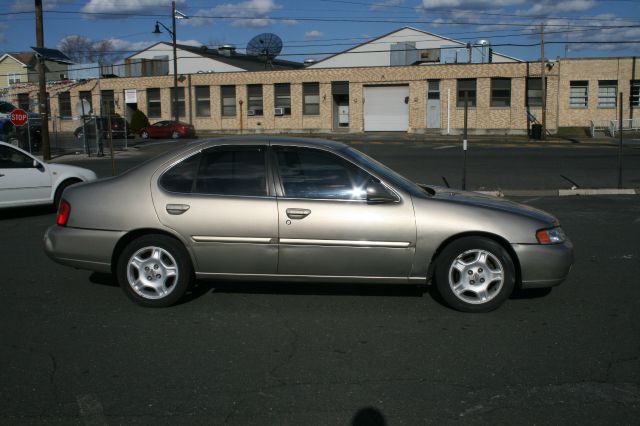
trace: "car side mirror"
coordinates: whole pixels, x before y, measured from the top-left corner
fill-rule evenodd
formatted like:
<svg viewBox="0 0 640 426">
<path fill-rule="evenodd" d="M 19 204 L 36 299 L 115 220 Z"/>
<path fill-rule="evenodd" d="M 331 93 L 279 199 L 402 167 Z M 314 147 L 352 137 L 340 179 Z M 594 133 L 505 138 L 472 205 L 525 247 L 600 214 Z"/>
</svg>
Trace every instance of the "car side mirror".
<svg viewBox="0 0 640 426">
<path fill-rule="evenodd" d="M 34 159 L 33 162 L 33 167 L 37 169 L 42 172 L 43 170 L 44 172 L 44 167 L 41 163 Z"/>
<path fill-rule="evenodd" d="M 398 198 L 392 193 L 383 185 L 379 182 L 371 181 L 366 185 L 367 203 L 390 203 L 397 202 Z"/>
</svg>

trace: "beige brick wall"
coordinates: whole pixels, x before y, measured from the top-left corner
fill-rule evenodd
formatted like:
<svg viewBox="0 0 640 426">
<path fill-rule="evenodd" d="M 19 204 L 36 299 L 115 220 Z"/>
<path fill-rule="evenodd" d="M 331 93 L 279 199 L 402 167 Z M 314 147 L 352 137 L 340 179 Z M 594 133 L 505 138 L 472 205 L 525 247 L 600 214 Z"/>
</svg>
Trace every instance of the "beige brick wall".
<svg viewBox="0 0 640 426">
<path fill-rule="evenodd" d="M 473 64 L 335 69 L 315 69 L 276 71 L 194 74 L 180 82 L 178 86 L 185 87 L 186 116 L 183 120 L 193 122 L 198 131 L 217 131 L 240 132 L 241 128 L 246 132 L 327 132 L 333 129 L 333 101 L 331 90 L 331 81 L 349 81 L 350 132 L 362 132 L 364 128 L 363 105 L 363 88 L 368 85 L 393 84 L 407 84 L 410 90 L 409 109 L 409 132 L 425 132 L 427 125 L 427 80 L 440 80 L 441 132 L 445 133 L 449 122 L 452 134 L 460 132 L 463 126 L 464 109 L 457 107 L 457 78 L 475 78 L 477 83 L 477 106 L 469 108 L 468 125 L 471 132 L 524 133 L 527 128 L 527 110 L 525 104 L 525 84 L 527 75 L 534 77 L 540 76 L 540 63 L 501 63 L 497 64 Z M 618 110 L 598 108 L 597 103 L 598 80 L 618 80 L 620 88 L 628 100 L 632 65 L 632 58 L 576 59 L 560 60 L 545 74 L 547 78 L 547 98 L 546 119 L 547 127 L 553 131 L 560 126 L 587 126 L 590 119 L 614 119 Z M 173 82 L 172 76 L 156 77 L 119 78 L 50 87 L 52 115 L 58 115 L 57 92 L 70 90 L 73 106 L 78 101 L 78 91 L 92 90 L 93 94 L 93 106 L 99 105 L 100 90 L 114 90 L 117 111 L 121 115 L 125 113 L 124 89 L 138 89 L 138 108 L 147 113 L 146 88 L 161 88 L 162 117 L 150 120 L 171 119 L 170 92 Z M 511 107 L 491 107 L 491 77 L 511 77 Z M 569 109 L 569 83 L 573 80 L 589 80 L 589 109 Z M 304 115 L 302 90 L 304 82 L 318 82 L 320 87 L 320 114 L 316 116 Z M 290 116 L 273 116 L 275 83 L 290 83 L 292 112 Z M 221 117 L 220 90 L 221 85 L 236 85 L 236 102 L 243 101 L 242 116 L 238 105 L 236 117 Z M 262 84 L 264 116 L 247 117 L 247 84 Z M 195 117 L 195 86 L 210 86 L 211 117 Z M 59 129 L 72 131 L 75 122 L 60 122 Z M 530 109 L 539 120 L 543 119 L 540 107 Z M 35 98 L 36 86 L 18 91 L 27 91 Z M 640 71 L 636 70 L 635 79 L 639 79 Z M 17 98 L 17 90 L 12 94 Z"/>
</svg>

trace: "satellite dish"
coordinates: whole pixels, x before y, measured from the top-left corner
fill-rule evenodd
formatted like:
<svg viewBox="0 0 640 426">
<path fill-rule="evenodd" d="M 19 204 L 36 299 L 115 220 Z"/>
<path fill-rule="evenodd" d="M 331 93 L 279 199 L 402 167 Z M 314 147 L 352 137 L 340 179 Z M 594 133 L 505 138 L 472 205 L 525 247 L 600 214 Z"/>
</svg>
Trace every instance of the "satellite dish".
<svg viewBox="0 0 640 426">
<path fill-rule="evenodd" d="M 91 115 L 92 111 L 91 105 L 90 104 L 87 99 L 81 99 L 81 100 L 77 102 L 75 106 L 77 116 L 84 116 Z"/>
<path fill-rule="evenodd" d="M 270 63 L 272 67 L 272 60 L 281 53 L 283 45 L 281 38 L 275 34 L 271 33 L 264 33 L 258 35 L 251 39 L 247 45 L 246 52 L 249 55 L 258 57 L 265 61 L 265 68 Z"/>
</svg>

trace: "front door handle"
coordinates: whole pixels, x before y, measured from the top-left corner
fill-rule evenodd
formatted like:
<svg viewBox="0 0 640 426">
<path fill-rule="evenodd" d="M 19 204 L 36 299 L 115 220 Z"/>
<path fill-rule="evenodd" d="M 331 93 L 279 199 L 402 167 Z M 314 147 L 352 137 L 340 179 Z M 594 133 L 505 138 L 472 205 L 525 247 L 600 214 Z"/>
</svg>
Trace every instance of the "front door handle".
<svg viewBox="0 0 640 426">
<path fill-rule="evenodd" d="M 166 206 L 166 210 L 169 214 L 174 215 L 179 215 L 184 213 L 188 210 L 189 210 L 190 206 L 186 204 L 167 204 Z"/>
<path fill-rule="evenodd" d="M 285 210 L 287 215 L 290 219 L 302 219 L 309 215 L 311 212 L 311 210 L 307 209 L 290 208 Z"/>
</svg>

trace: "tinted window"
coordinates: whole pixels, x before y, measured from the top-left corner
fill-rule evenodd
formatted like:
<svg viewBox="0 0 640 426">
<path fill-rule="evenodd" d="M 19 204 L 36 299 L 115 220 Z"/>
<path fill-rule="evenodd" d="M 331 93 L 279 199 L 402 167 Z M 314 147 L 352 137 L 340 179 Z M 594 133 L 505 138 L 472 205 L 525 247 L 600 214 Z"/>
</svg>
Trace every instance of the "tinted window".
<svg viewBox="0 0 640 426">
<path fill-rule="evenodd" d="M 277 149 L 278 168 L 285 196 L 291 198 L 341 199 L 352 200 L 362 200 L 366 199 L 365 185 L 371 177 L 365 172 L 352 164 L 333 154 L 320 150 L 300 148 L 281 148 Z"/>
<path fill-rule="evenodd" d="M 237 147 L 225 148 L 214 148 L 188 158 L 173 167 L 163 174 L 160 180 L 160 186 L 169 192 L 206 194 L 217 195 L 260 196 L 267 195 L 266 180 L 265 152 L 263 147 Z"/>
<path fill-rule="evenodd" d="M 21 152 L 8 146 L 0 145 L 0 168 L 29 168 L 33 167 L 33 159 Z"/>
<path fill-rule="evenodd" d="M 191 193 L 196 176 L 201 157 L 201 154 L 197 154 L 184 160 L 173 167 L 163 174 L 160 180 L 160 186 L 166 190 L 171 192 L 186 193 Z"/>
<path fill-rule="evenodd" d="M 236 148 L 211 149 L 204 154 L 200 167 L 195 191 L 198 193 L 220 195 L 259 196 L 266 196 L 266 176 L 265 155 L 263 147 L 240 147 Z"/>
</svg>

